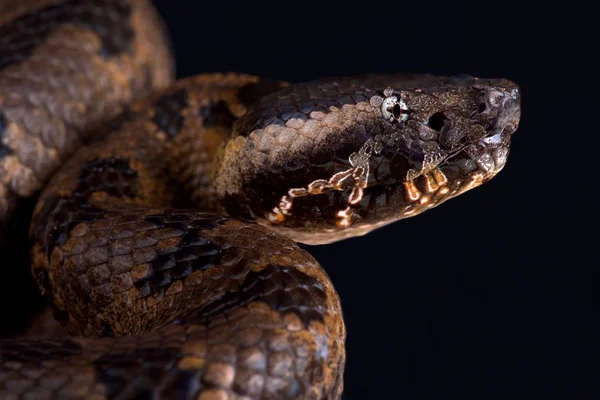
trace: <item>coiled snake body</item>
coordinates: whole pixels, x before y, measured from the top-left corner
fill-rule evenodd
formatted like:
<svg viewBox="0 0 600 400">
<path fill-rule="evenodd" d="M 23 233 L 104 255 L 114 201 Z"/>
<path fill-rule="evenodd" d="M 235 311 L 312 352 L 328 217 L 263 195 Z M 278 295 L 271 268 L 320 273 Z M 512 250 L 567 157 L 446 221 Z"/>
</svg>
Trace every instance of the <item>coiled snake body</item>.
<svg viewBox="0 0 600 400">
<path fill-rule="evenodd" d="M 519 87 L 507 80 L 419 75 L 372 75 L 290 84 L 239 74 L 205 74 L 172 83 L 173 66 L 161 21 L 146 0 L 22 0 L 0 5 L 0 223 L 7 225 L 21 201 L 43 188 L 30 227 L 32 272 L 42 291 L 51 297 L 56 316 L 74 336 L 57 339 L 17 339 L 0 341 L 0 397 L 7 398 L 196 398 L 200 399 L 339 398 L 342 390 L 345 330 L 338 296 L 321 266 L 294 242 L 321 244 L 363 234 L 399 219 L 414 216 L 491 179 L 505 165 L 512 133 L 517 129 L 520 115 Z"/>
</svg>

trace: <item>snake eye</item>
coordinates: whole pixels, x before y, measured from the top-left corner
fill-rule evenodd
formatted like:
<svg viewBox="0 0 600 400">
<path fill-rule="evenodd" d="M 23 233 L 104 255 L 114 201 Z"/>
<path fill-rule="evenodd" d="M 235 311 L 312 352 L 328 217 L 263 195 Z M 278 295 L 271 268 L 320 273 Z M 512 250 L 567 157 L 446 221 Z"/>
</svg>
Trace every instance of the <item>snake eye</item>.
<svg viewBox="0 0 600 400">
<path fill-rule="evenodd" d="M 397 103 L 393 105 L 392 112 L 394 118 L 397 119 L 400 117 L 401 109 L 399 104 Z"/>
<path fill-rule="evenodd" d="M 396 121 L 407 122 L 409 115 L 409 108 L 403 100 L 399 99 L 395 96 L 387 96 L 381 104 L 381 111 L 384 118 L 391 121 L 398 120 Z"/>
</svg>

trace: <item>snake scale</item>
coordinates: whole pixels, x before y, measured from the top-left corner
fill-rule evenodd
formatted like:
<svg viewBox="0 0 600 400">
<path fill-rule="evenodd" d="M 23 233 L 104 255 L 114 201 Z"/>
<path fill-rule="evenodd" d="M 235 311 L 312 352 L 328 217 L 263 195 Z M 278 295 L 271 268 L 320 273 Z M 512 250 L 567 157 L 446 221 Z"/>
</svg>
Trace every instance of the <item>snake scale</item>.
<svg viewBox="0 0 600 400">
<path fill-rule="evenodd" d="M 69 329 L 70 337 L 5 339 L 0 342 L 0 397 L 4 399 L 129 398 L 231 399 L 340 398 L 343 386 L 345 328 L 338 296 L 325 271 L 298 243 L 323 244 L 365 234 L 379 227 L 426 211 L 493 178 L 504 166 L 520 116 L 520 91 L 511 80 L 400 74 L 332 78 L 293 84 L 233 73 L 203 74 L 174 82 L 174 66 L 166 31 L 158 14 L 147 0 L 18 0 L 0 4 L 0 222 L 5 230 L 22 202 L 41 191 L 30 225 L 31 269 L 39 288 L 52 299 L 55 317 Z"/>
</svg>

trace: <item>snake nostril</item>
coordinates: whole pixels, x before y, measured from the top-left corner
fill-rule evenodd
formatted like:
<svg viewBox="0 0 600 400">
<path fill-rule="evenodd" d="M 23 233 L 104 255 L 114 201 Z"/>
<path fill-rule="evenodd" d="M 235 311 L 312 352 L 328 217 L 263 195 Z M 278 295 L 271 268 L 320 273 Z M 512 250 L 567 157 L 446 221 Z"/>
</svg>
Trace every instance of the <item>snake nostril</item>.
<svg viewBox="0 0 600 400">
<path fill-rule="evenodd" d="M 481 113 L 482 113 L 487 109 L 487 105 L 484 103 L 480 103 L 478 108 L 478 112 Z"/>
<path fill-rule="evenodd" d="M 445 124 L 446 117 L 445 116 L 442 112 L 437 112 L 429 117 L 427 124 L 430 128 L 437 131 L 441 131 Z"/>
</svg>

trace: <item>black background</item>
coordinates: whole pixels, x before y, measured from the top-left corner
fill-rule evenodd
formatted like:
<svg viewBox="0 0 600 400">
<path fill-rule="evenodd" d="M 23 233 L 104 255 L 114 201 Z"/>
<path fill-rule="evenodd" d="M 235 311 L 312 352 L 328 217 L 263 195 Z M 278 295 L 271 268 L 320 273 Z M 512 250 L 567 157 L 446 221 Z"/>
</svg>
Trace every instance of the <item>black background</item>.
<svg viewBox="0 0 600 400">
<path fill-rule="evenodd" d="M 326 268 L 341 296 L 348 333 L 344 397 L 348 399 L 493 398 L 560 398 L 581 399 L 594 397 L 589 384 L 598 382 L 598 358 L 592 365 L 591 331 L 599 314 L 592 302 L 592 271 L 599 266 L 599 256 L 586 256 L 583 236 L 593 243 L 594 233 L 580 231 L 583 220 L 593 221 L 592 213 L 582 212 L 594 202 L 593 190 L 599 175 L 583 165 L 591 160 L 581 156 L 598 129 L 591 63 L 595 28 L 575 2 L 540 5 L 506 1 L 451 2 L 445 1 L 251 2 L 155 1 L 171 32 L 179 77 L 214 71 L 236 71 L 295 82 L 330 76 L 377 72 L 427 72 L 439 74 L 465 73 L 482 77 L 504 77 L 515 81 L 522 87 L 522 123 L 515 136 L 507 167 L 491 182 L 418 217 L 393 224 L 366 236 L 330 245 L 307 248 Z"/>
</svg>

